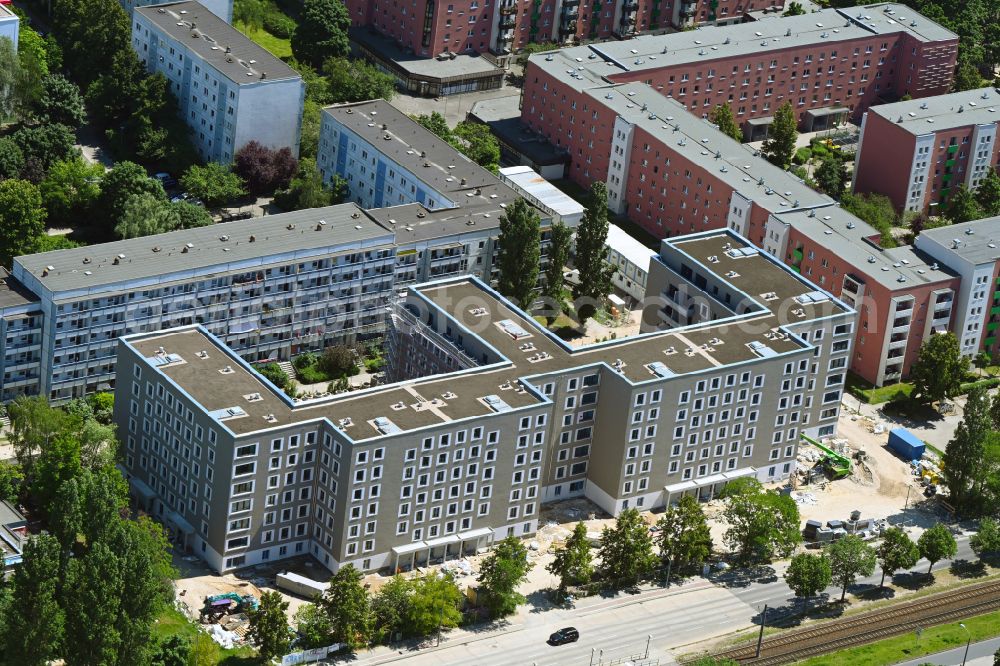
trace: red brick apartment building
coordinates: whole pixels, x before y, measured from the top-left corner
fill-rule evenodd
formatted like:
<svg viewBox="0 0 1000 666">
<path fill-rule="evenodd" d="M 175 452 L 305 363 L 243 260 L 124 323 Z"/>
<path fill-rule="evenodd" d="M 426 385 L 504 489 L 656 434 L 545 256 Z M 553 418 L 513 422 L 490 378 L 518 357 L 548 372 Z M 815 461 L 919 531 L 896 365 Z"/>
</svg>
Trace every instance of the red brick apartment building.
<svg viewBox="0 0 1000 666">
<path fill-rule="evenodd" d="M 749 12 L 782 10 L 785 0 L 448 0 L 441 2 L 434 0 L 345 0 L 354 27 L 369 26 L 393 39 L 418 56 L 435 57 L 442 53 L 489 52 L 499 55 L 508 55 L 531 43 L 558 42 L 567 44 L 586 41 L 629 38 L 637 34 L 709 24 L 723 25 L 742 21 Z"/>
<path fill-rule="evenodd" d="M 855 168 L 854 187 L 855 192 L 878 193 L 888 196 L 899 210 L 927 212 L 944 203 L 952 189 L 962 183 L 974 189 L 990 170 L 1000 165 L 1000 147 L 997 140 L 997 125 L 1000 121 L 1000 92 L 993 87 L 900 102 L 873 107 L 865 113 Z"/>
<path fill-rule="evenodd" d="M 940 94 L 950 86 L 957 37 L 900 5 L 877 5 L 662 36 L 643 36 L 629 41 L 571 48 L 530 58 L 522 101 L 522 121 L 571 154 L 569 177 L 584 187 L 598 179 L 608 183 L 609 206 L 660 237 L 730 227 L 800 270 L 834 293 L 852 299 L 864 313 L 851 368 L 876 385 L 905 375 L 920 343 L 931 332 L 949 328 L 956 277 L 948 270 L 933 266 L 912 250 L 881 250 L 874 229 L 839 208 L 829 199 L 717 130 L 704 117 L 715 103 L 731 103 L 748 137 L 760 132 L 777 106 L 791 98 L 804 131 L 825 128 L 847 115 L 857 120 L 868 106 L 888 97 Z M 843 228 L 815 226 L 817 217 L 839 220 Z M 809 243 L 836 250 L 804 250 Z M 835 247 L 826 231 L 840 239 Z"/>
</svg>

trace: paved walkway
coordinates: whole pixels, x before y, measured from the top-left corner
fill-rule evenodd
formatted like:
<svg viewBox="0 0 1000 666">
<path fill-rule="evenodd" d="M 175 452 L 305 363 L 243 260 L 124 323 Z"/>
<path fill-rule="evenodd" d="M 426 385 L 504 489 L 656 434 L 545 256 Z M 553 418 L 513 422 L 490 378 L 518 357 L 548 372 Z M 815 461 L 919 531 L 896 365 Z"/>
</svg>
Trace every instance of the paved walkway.
<svg viewBox="0 0 1000 666">
<path fill-rule="evenodd" d="M 969 649 L 968 658 L 964 663 L 968 666 L 994 666 L 994 655 L 1000 648 L 1000 637 L 976 643 L 972 643 Z M 916 659 L 899 663 L 898 666 L 920 666 L 924 664 L 932 664 L 938 666 L 957 666 L 963 663 L 963 658 L 965 654 L 965 645 L 957 648 Z"/>
</svg>

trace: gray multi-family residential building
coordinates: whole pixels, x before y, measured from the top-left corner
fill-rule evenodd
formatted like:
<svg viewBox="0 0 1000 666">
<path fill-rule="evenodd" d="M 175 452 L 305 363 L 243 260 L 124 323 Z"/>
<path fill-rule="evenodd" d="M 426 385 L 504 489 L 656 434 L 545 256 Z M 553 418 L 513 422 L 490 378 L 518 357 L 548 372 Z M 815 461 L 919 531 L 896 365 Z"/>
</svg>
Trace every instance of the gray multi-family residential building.
<svg viewBox="0 0 1000 666">
<path fill-rule="evenodd" d="M 297 157 L 305 92 L 305 85 L 300 75 L 283 62 L 245 36 L 199 2 L 185 1 L 136 7 L 131 14 L 132 46 L 149 72 L 161 73 L 168 79 L 171 91 L 178 101 L 180 115 L 189 126 L 194 143 L 204 160 L 229 163 L 240 148 L 253 140 L 273 149 L 289 148 Z"/>
<path fill-rule="evenodd" d="M 227 23 L 231 23 L 233 16 L 233 0 L 201 0 L 200 4 Z M 120 0 L 120 3 L 130 17 L 135 8 L 140 7 L 169 4 L 176 2 L 178 0 Z"/>
<path fill-rule="evenodd" d="M 7 401 L 21 394 L 42 394 L 58 402 L 114 387 L 117 337 L 198 323 L 249 360 L 287 359 L 303 351 L 317 349 L 331 343 L 380 334 L 384 330 L 385 308 L 393 291 L 409 284 L 467 274 L 489 283 L 495 281 L 500 218 L 518 194 L 406 116 L 402 119 L 419 130 L 421 143 L 433 151 L 435 178 L 427 178 L 428 184 L 448 193 L 450 198 L 407 198 L 405 202 L 364 211 L 355 202 L 68 250 L 16 257 L 10 279 L 17 289 L 0 292 L 0 322 L 13 317 L 9 330 L 27 329 L 6 341 L 0 394 Z M 543 228 L 542 259 L 544 263 L 551 216 L 540 210 Z M 464 176 L 445 174 L 452 163 Z"/>
<path fill-rule="evenodd" d="M 833 435 L 858 313 L 731 231 L 723 230 L 666 240 L 651 267 L 641 335 L 576 347 L 555 336 L 476 277 L 458 276 L 405 287 L 391 303 L 387 348 L 389 384 L 332 396 L 295 400 L 275 388 L 221 340 L 199 325 L 126 336 L 119 345 L 115 414 L 131 487 L 143 507 L 171 527 L 176 541 L 221 571 L 309 552 L 331 570 L 348 563 L 364 570 L 402 569 L 484 547 L 497 538 L 534 534 L 542 502 L 583 495 L 613 515 L 628 507 L 656 508 L 687 494 L 710 497 L 735 477 L 779 480 L 793 473 L 800 435 Z"/>
</svg>

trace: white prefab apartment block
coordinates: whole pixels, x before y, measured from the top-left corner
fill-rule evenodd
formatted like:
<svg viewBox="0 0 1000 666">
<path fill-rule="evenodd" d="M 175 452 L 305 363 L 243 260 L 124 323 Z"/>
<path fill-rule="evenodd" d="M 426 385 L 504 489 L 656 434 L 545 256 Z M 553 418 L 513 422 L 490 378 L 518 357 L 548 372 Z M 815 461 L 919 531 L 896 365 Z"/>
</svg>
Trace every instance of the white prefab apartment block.
<svg viewBox="0 0 1000 666">
<path fill-rule="evenodd" d="M 606 244 L 608 248 L 608 262 L 617 269 L 613 277 L 614 285 L 631 298 L 640 301 L 645 297 L 647 288 L 647 279 L 650 263 L 659 254 L 635 239 L 622 229 L 614 224 L 609 225 Z"/>
<path fill-rule="evenodd" d="M 133 47 L 149 71 L 162 73 L 169 80 L 171 90 L 178 99 L 181 115 L 191 128 L 194 142 L 204 159 L 228 164 L 242 146 L 252 140 L 274 149 L 288 148 L 297 156 L 305 91 L 301 76 L 281 61 L 240 33 L 199 2 L 180 2 L 169 4 L 135 8 L 132 17 Z"/>
<path fill-rule="evenodd" d="M 233 12 L 233 0 L 204 0 L 201 4 L 217 16 L 226 22 L 231 24 Z M 134 8 L 156 5 L 168 4 L 177 0 L 119 0 L 122 6 L 131 17 Z"/>
<path fill-rule="evenodd" d="M 0 38 L 6 37 L 12 41 L 16 51 L 18 45 L 19 27 L 19 17 L 6 7 L 0 4 Z"/>
</svg>

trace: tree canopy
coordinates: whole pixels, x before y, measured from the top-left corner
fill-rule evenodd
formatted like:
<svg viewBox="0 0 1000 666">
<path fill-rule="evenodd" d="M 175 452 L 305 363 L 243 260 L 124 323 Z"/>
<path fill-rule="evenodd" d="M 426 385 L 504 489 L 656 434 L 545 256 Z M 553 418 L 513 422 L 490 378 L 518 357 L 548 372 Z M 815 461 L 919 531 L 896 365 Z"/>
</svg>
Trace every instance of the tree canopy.
<svg viewBox="0 0 1000 666">
<path fill-rule="evenodd" d="M 595 181 L 591 186 L 586 202 L 584 214 L 576 231 L 575 267 L 578 271 L 578 281 L 573 289 L 576 311 L 581 324 L 585 323 L 603 303 L 613 288 L 612 279 L 616 269 L 608 261 L 607 235 L 609 228 L 606 184 L 602 181 Z"/>
<path fill-rule="evenodd" d="M 694 496 L 683 495 L 677 504 L 667 507 L 657 524 L 658 532 L 656 537 L 660 552 L 661 559 L 665 562 L 671 562 L 674 570 L 680 570 L 689 565 L 697 565 L 706 561 L 711 554 L 713 543 L 710 530 L 702 506 Z"/>
<path fill-rule="evenodd" d="M 910 370 L 910 379 L 914 385 L 913 398 L 929 404 L 954 396 L 958 390 L 968 370 L 969 359 L 961 354 L 958 340 L 952 332 L 933 334 L 924 341 Z"/>
<path fill-rule="evenodd" d="M 533 566 L 527 559 L 527 549 L 517 537 L 508 537 L 494 545 L 493 549 L 482 562 L 477 580 L 479 584 L 479 592 L 492 618 L 500 618 L 513 614 L 517 607 L 526 600 L 517 590 L 518 586 L 527 579 L 527 574 Z"/>
<path fill-rule="evenodd" d="M 246 194 L 243 180 L 226 165 L 215 162 L 210 162 L 203 166 L 193 165 L 180 177 L 180 184 L 188 193 L 201 200 L 209 207 L 217 207 L 230 202 Z"/>
<path fill-rule="evenodd" d="M 370 642 L 373 632 L 373 618 L 370 600 L 366 586 L 362 582 L 362 574 L 350 564 L 343 566 L 332 576 L 329 587 L 318 603 L 323 609 L 330 623 L 332 641 L 347 645 L 352 649 L 366 645 Z"/>
<path fill-rule="evenodd" d="M 739 142 L 743 142 L 743 133 L 735 119 L 731 107 L 727 104 L 717 104 L 709 114 L 709 120 L 717 126 L 719 130 Z"/>
<path fill-rule="evenodd" d="M 831 564 L 829 558 L 824 554 L 817 555 L 805 553 L 799 553 L 792 557 L 784 577 L 786 582 L 795 595 L 803 598 L 804 607 L 808 607 L 809 598 L 824 590 L 831 584 L 832 578 Z"/>
<path fill-rule="evenodd" d="M 524 310 L 530 313 L 535 296 L 536 285 L 538 280 L 540 251 L 540 217 L 537 211 L 521 197 L 507 207 L 500 219 L 498 240 L 500 247 L 498 260 L 499 274 L 499 291 Z"/>
<path fill-rule="evenodd" d="M 291 46 L 296 59 L 318 67 L 330 58 L 347 56 L 350 50 L 347 31 L 350 26 L 350 17 L 346 7 L 341 0 L 305 0 L 300 15 L 298 25 L 291 37 Z"/>
<path fill-rule="evenodd" d="M 790 554 L 802 539 L 799 529 L 799 514 L 797 506 L 792 498 L 774 491 L 764 489 L 755 478 L 742 478 L 728 483 L 724 494 L 726 506 L 723 514 L 728 524 L 723 541 L 736 555 L 739 561 L 744 564 L 768 561 L 776 555 L 784 556 Z"/>
<path fill-rule="evenodd" d="M 920 550 L 901 527 L 891 527 L 882 533 L 882 540 L 877 549 L 878 563 L 882 570 L 882 576 L 879 587 L 883 587 L 887 575 L 891 577 L 896 571 L 913 567 L 920 558 Z"/>
<path fill-rule="evenodd" d="M 877 561 L 877 552 L 858 536 L 852 534 L 835 541 L 827 547 L 826 552 L 830 565 L 833 581 L 842 587 L 841 602 L 845 598 L 848 587 L 854 584 L 858 577 L 871 575 L 874 571 Z"/>
<path fill-rule="evenodd" d="M 598 571 L 603 581 L 610 587 L 621 587 L 635 584 L 654 570 L 657 560 L 653 552 L 653 545 L 648 526 L 635 508 L 628 508 L 619 513 L 614 525 L 603 529 L 600 542 Z"/>
<path fill-rule="evenodd" d="M 564 594 L 568 587 L 588 583 L 593 575 L 594 569 L 590 552 L 590 545 L 587 535 L 587 527 L 581 520 L 574 528 L 573 532 L 564 545 L 555 552 L 554 559 L 546 567 L 549 572 L 559 577 L 559 591 Z"/>
<path fill-rule="evenodd" d="M 955 538 L 947 526 L 941 523 L 937 523 L 923 532 L 917 542 L 921 556 L 929 561 L 928 575 L 932 570 L 934 564 L 943 559 L 954 557 L 957 552 L 957 544 Z"/>
<path fill-rule="evenodd" d="M 790 166 L 794 155 L 797 136 L 797 118 L 790 102 L 787 101 L 776 109 L 773 120 L 769 128 L 767 137 L 762 146 L 762 152 L 766 159 L 776 165 L 786 169 Z"/>
<path fill-rule="evenodd" d="M 45 210 L 42 205 L 42 199 L 37 187 L 29 182 L 15 179 L 0 181 L 0 265 L 10 268 L 14 257 L 34 251 L 36 238 L 45 231 Z"/>
</svg>

